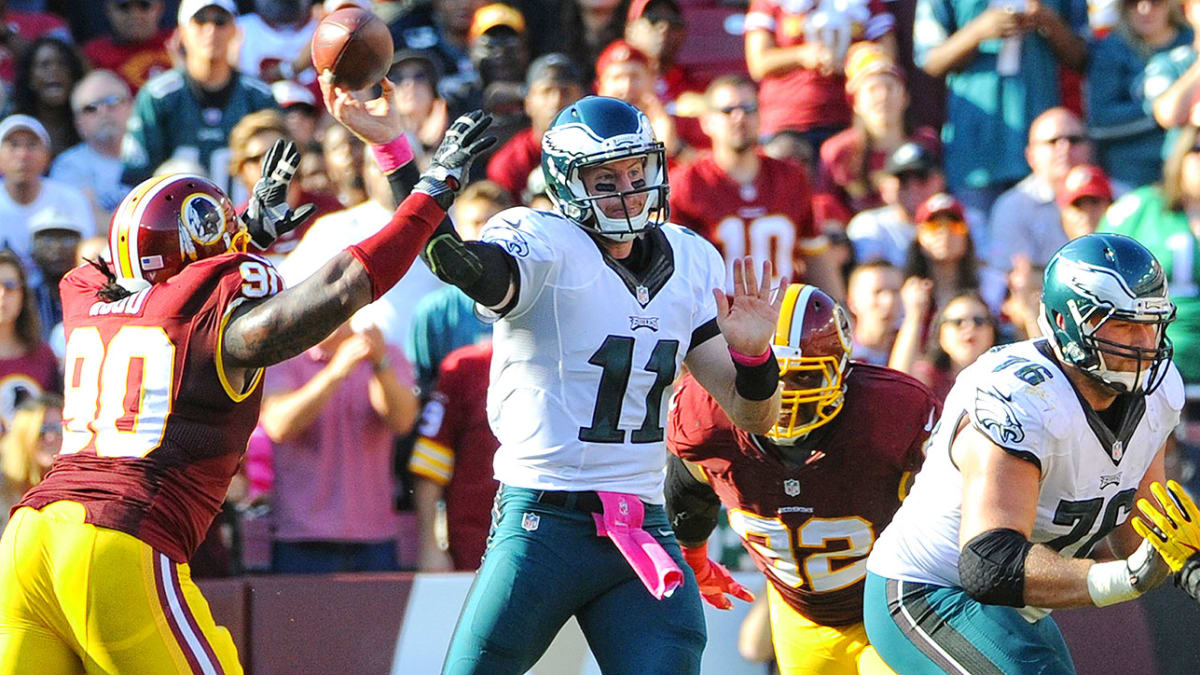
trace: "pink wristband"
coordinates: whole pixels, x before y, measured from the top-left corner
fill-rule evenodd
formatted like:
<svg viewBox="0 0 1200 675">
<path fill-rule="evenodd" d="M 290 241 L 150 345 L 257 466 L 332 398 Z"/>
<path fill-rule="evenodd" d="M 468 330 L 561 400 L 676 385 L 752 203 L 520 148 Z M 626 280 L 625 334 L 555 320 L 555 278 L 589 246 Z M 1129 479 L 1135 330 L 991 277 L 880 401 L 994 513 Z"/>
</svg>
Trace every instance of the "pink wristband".
<svg viewBox="0 0 1200 675">
<path fill-rule="evenodd" d="M 379 167 L 385 175 L 390 173 L 412 160 L 414 156 L 405 134 L 401 133 L 396 139 L 382 145 L 372 145 L 371 150 Z"/>
<path fill-rule="evenodd" d="M 732 359 L 736 364 L 748 367 L 752 367 L 761 365 L 767 361 L 772 353 L 769 346 L 762 354 L 755 356 L 750 356 L 737 351 L 733 348 L 729 346 L 729 351 Z"/>
</svg>

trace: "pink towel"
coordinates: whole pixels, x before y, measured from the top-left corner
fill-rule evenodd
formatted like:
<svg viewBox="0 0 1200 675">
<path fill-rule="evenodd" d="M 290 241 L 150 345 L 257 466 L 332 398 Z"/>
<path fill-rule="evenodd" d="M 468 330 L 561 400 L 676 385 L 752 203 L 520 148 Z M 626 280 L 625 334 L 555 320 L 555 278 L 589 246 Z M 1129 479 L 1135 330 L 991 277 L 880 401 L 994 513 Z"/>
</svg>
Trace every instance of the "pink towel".
<svg viewBox="0 0 1200 675">
<path fill-rule="evenodd" d="M 683 582 L 683 574 L 677 564 L 654 538 L 641 527 L 644 517 L 644 505 L 636 496 L 623 493 L 597 492 L 604 508 L 603 514 L 593 514 L 597 527 L 597 536 L 606 536 L 611 539 L 652 595 L 657 599 L 670 596 Z"/>
</svg>

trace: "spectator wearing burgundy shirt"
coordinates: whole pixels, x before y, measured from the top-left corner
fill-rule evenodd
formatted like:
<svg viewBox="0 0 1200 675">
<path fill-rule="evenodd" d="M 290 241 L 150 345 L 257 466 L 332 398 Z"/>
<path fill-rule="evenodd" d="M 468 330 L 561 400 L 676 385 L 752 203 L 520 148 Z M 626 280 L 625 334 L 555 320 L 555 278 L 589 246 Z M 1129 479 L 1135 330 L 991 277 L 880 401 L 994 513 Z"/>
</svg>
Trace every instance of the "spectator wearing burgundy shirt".
<svg viewBox="0 0 1200 675">
<path fill-rule="evenodd" d="M 895 55 L 894 21 L 881 0 L 850 0 L 835 10 L 835 3 L 795 3 L 782 0 L 752 0 L 745 21 L 745 50 L 749 73 L 760 85 L 762 132 L 766 151 L 773 156 L 788 155 L 797 143 L 807 144 L 816 153 L 824 141 L 851 123 L 851 110 L 846 101 L 843 66 L 850 43 L 862 40 L 877 41 L 891 55 Z"/>
<path fill-rule="evenodd" d="M 698 117 L 679 117 L 679 100 L 682 95 L 692 93 L 698 97 L 703 94 L 704 86 L 693 78 L 685 68 L 676 60 L 687 36 L 685 18 L 677 0 L 634 0 L 629 7 L 625 30 L 625 41 L 649 56 L 654 76 L 654 91 L 668 113 L 672 115 L 682 140 L 693 148 L 709 148 L 709 139 L 700 128 Z"/>
<path fill-rule="evenodd" d="M 577 67 L 563 54 L 553 53 L 538 58 L 530 66 L 526 80 L 527 88 L 524 107 L 531 123 L 530 127 L 520 131 L 494 153 L 487 165 L 487 177 L 507 190 L 515 203 L 519 203 L 531 172 L 540 165 L 542 136 L 558 112 L 581 97 L 584 89 Z"/>
<path fill-rule="evenodd" d="M 169 28 L 160 30 L 159 25 L 164 9 L 162 0 L 107 0 L 104 4 L 104 9 L 112 29 L 112 35 L 98 37 L 83 45 L 83 53 L 93 67 L 111 70 L 119 75 L 129 86 L 134 94 L 149 79 L 171 68 L 172 63 L 166 46 L 172 32 Z"/>
</svg>

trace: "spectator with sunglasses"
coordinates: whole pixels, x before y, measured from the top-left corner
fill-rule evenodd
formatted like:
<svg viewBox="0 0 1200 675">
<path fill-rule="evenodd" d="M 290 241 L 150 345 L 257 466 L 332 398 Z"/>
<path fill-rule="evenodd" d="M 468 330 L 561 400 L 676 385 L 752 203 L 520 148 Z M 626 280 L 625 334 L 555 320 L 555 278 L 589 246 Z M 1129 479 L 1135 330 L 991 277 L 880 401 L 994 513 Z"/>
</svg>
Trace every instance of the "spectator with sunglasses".
<svg viewBox="0 0 1200 675">
<path fill-rule="evenodd" d="M 990 267 L 999 272 L 1008 272 L 1015 256 L 1026 256 L 1037 266 L 1044 266 L 1055 251 L 1067 242 L 1055 196 L 1060 190 L 1068 172 L 1074 165 L 1090 163 L 1092 146 L 1083 123 L 1076 114 L 1065 108 L 1051 108 L 1038 116 L 1030 127 L 1025 155 L 1032 172 L 997 199 L 991 211 L 989 234 L 991 246 L 984 258 Z"/>
<path fill-rule="evenodd" d="M 858 213 L 850 221 L 845 232 L 852 245 L 857 263 L 867 263 L 883 260 L 898 268 L 904 265 L 909 247 L 915 235 L 915 213 L 925 200 L 945 189 L 945 179 L 937 158 L 926 146 L 910 140 L 891 152 L 878 175 L 879 193 L 884 205 Z"/>
<path fill-rule="evenodd" d="M 112 70 L 123 79 L 134 93 L 150 79 L 170 69 L 172 65 L 167 48 L 167 43 L 172 33 L 171 29 L 160 29 L 159 25 L 164 9 L 163 0 L 105 0 L 104 10 L 112 30 L 111 34 L 94 38 L 83 46 L 83 53 L 93 68 Z"/>
<path fill-rule="evenodd" d="M 51 166 L 50 177 L 78 188 L 87 196 L 96 215 L 96 222 L 106 223 L 127 191 L 121 184 L 122 165 L 120 159 L 120 147 L 126 125 L 132 111 L 132 102 L 129 85 L 111 70 L 93 70 L 80 81 L 71 93 L 70 103 L 75 117 L 75 124 L 82 141 L 58 155 Z"/>
<path fill-rule="evenodd" d="M 964 291 L 980 289 L 979 268 L 963 205 L 949 194 L 942 192 L 934 195 L 921 204 L 916 213 L 916 235 L 910 246 L 903 271 L 906 284 L 912 286 L 914 278 L 927 281 L 931 303 L 928 308 L 945 307 L 950 299 Z M 928 311 L 921 316 L 921 325 L 927 325 Z"/>
<path fill-rule="evenodd" d="M 912 331 L 915 327 L 903 324 L 889 365 L 913 376 L 931 389 L 940 401 L 944 402 L 959 373 L 997 343 L 998 325 L 982 298 L 976 293 L 968 291 L 952 297 L 939 314 L 933 328 L 933 342 L 923 357 L 917 357 L 919 342 L 906 339 L 905 333 Z M 920 287 L 910 286 L 901 294 L 906 306 L 906 324 L 909 310 L 920 311 L 922 304 Z"/>
<path fill-rule="evenodd" d="M 1200 384 L 1200 264 L 1200 239 L 1196 234 L 1200 229 L 1200 106 L 1195 104 L 1189 124 L 1179 130 L 1174 148 L 1164 164 L 1162 183 L 1139 188 L 1118 199 L 1105 214 L 1096 231 L 1128 235 L 1135 238 L 1151 251 L 1162 266 L 1169 284 L 1170 299 L 1177 307 L 1177 318 L 1166 330 L 1174 345 L 1175 361 L 1187 385 Z"/>
<path fill-rule="evenodd" d="M 258 110 L 276 107 L 270 88 L 259 80 L 235 69 L 228 60 L 229 47 L 236 34 L 234 22 L 236 10 L 233 0 L 183 0 L 178 11 L 178 38 L 185 52 L 184 64 L 149 81 L 138 93 L 122 147 L 123 184 L 135 185 L 150 177 L 158 166 L 170 158 L 198 163 L 218 186 L 227 191 L 236 202 L 246 198 L 240 184 L 236 189 L 228 170 L 229 154 L 228 136 L 235 124 L 245 115 Z"/>
<path fill-rule="evenodd" d="M 10 509 L 29 488 L 40 483 L 43 476 L 49 469 L 62 444 L 62 396 L 54 393 L 29 393 L 18 402 L 9 425 L 0 438 L 0 523 L 7 524 Z"/>
</svg>

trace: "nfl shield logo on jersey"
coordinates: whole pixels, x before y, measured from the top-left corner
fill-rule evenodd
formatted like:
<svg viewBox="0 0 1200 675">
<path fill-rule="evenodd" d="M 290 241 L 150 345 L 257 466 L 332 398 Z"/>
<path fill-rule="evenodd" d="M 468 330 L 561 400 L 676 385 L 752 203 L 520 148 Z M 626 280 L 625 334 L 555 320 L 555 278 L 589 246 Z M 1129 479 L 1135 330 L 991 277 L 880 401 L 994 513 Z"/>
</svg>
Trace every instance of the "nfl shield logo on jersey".
<svg viewBox="0 0 1200 675">
<path fill-rule="evenodd" d="M 788 479 L 783 482 L 784 491 L 788 496 L 795 497 L 800 494 L 800 484 L 798 480 L 794 479 Z"/>
<path fill-rule="evenodd" d="M 1113 443 L 1112 448 L 1112 459 L 1119 462 L 1123 455 L 1123 441 L 1118 440 Z"/>
<path fill-rule="evenodd" d="M 532 532 L 538 529 L 540 522 L 540 517 L 536 514 L 527 512 L 523 514 L 522 523 L 522 528 L 527 531 Z"/>
</svg>

